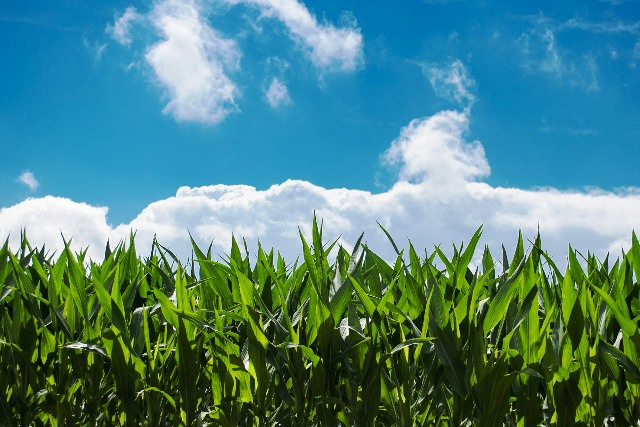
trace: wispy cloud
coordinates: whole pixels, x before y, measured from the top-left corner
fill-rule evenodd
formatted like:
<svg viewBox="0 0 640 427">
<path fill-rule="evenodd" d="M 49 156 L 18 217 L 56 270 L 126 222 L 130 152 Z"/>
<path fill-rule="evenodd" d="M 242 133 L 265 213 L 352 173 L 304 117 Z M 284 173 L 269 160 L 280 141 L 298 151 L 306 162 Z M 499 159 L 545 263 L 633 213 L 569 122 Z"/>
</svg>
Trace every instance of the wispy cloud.
<svg viewBox="0 0 640 427">
<path fill-rule="evenodd" d="M 586 55 L 584 58 L 584 62 L 586 66 L 585 70 L 586 72 L 584 75 L 585 80 L 581 84 L 585 91 L 590 92 L 597 92 L 600 90 L 600 86 L 598 76 L 598 67 L 595 59 L 593 55 Z"/>
<path fill-rule="evenodd" d="M 559 25 L 559 30 L 570 29 L 577 29 L 585 31 L 589 31 L 598 33 L 625 34 L 630 34 L 634 35 L 640 33 L 640 22 L 628 23 L 620 21 L 598 22 L 591 22 L 581 19 L 573 18 Z"/>
<path fill-rule="evenodd" d="M 552 126 L 548 124 L 546 120 L 543 120 L 541 126 L 537 130 L 543 133 L 549 133 L 562 134 L 572 136 L 579 136 L 583 137 L 588 136 L 593 136 L 598 134 L 598 131 L 596 129 L 588 127 L 578 127 L 556 126 Z"/>
<path fill-rule="evenodd" d="M 95 62 L 101 61 L 104 54 L 107 48 L 107 44 L 103 43 L 95 42 L 91 42 L 85 35 L 82 39 L 83 45 L 93 56 Z"/>
<path fill-rule="evenodd" d="M 475 81 L 470 76 L 464 65 L 458 58 L 449 64 L 443 66 L 432 64 L 420 64 L 434 91 L 437 95 L 449 100 L 455 101 L 460 105 L 470 108 L 475 101 L 475 97 L 471 91 L 475 85 Z"/>
<path fill-rule="evenodd" d="M 108 24 L 105 31 L 112 36 L 112 38 L 121 44 L 127 46 L 133 42 L 130 33 L 132 24 L 144 19 L 143 15 L 138 14 L 135 7 L 127 7 L 123 14 L 115 19 L 113 24 Z"/>
<path fill-rule="evenodd" d="M 528 31 L 522 34 L 518 40 L 521 46 L 524 57 L 523 66 L 529 70 L 534 70 L 557 75 L 561 75 L 565 66 L 562 58 L 557 46 L 555 32 L 550 23 L 543 15 L 532 18 L 534 24 Z"/>
<path fill-rule="evenodd" d="M 312 62 L 316 67 L 330 70 L 353 71 L 360 67 L 364 61 L 363 48 L 363 38 L 355 20 L 352 16 L 347 27 L 337 27 L 330 23 L 320 23 L 309 11 L 306 6 L 297 0 L 225 0 L 230 4 L 244 4 L 258 7 L 262 18 L 273 18 L 282 22 L 288 30 L 292 38 L 306 50 Z"/>
<path fill-rule="evenodd" d="M 27 186 L 31 191 L 35 191 L 39 188 L 40 184 L 33 173 L 27 170 L 26 170 L 17 178 L 18 182 L 19 182 Z"/>
<path fill-rule="evenodd" d="M 640 0 L 599 0 L 597 1 L 609 3 L 613 5 L 618 5 L 626 3 L 635 3 L 640 1 Z"/>
<path fill-rule="evenodd" d="M 455 2 L 461 2 L 465 0 L 421 0 L 424 2 L 422 3 L 431 4 L 443 4 Z"/>
<path fill-rule="evenodd" d="M 276 108 L 283 105 L 291 104 L 291 99 L 289 95 L 288 90 L 286 86 L 281 80 L 277 78 L 273 78 L 269 86 L 265 92 L 265 97 L 268 103 L 272 108 Z"/>
<path fill-rule="evenodd" d="M 596 57 L 592 52 L 587 52 L 580 55 L 565 48 L 560 47 L 557 40 L 557 33 L 570 28 L 565 24 L 559 24 L 541 13 L 537 15 L 524 17 L 532 25 L 516 39 L 522 55 L 522 67 L 529 72 L 536 72 L 550 75 L 573 86 L 579 87 L 586 92 L 596 92 L 600 90 L 599 76 L 599 69 Z"/>
</svg>

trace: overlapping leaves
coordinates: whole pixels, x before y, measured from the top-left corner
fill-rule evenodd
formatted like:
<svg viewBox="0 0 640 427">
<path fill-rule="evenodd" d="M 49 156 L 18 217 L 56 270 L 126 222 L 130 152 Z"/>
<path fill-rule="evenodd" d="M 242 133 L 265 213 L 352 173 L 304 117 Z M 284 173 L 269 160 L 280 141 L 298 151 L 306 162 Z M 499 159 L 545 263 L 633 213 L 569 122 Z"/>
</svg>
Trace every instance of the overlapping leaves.
<svg viewBox="0 0 640 427">
<path fill-rule="evenodd" d="M 567 267 L 563 273 L 543 250 L 539 236 L 526 247 L 521 235 L 511 260 L 504 250 L 498 263 L 486 248 L 479 252 L 480 228 L 465 247 L 454 247 L 450 258 L 439 248 L 421 258 L 411 244 L 405 254 L 388 235 L 398 258 L 385 261 L 364 244 L 362 235 L 351 252 L 323 241 L 322 228 L 314 220 L 310 242 L 301 233 L 302 257 L 290 265 L 276 251 L 250 253 L 233 239 L 229 256 L 220 258 L 193 243 L 194 259 L 185 267 L 170 251 L 154 241 L 152 253 L 144 260 L 137 255 L 133 241 L 106 250 L 103 262 L 95 263 L 68 248 L 55 257 L 23 240 L 16 253 L 5 243 L 0 250 L 0 425 L 147 425 L 298 426 L 525 425 L 636 425 L 640 417 L 640 335 L 637 324 L 640 313 L 640 244 L 633 233 L 631 250 L 612 263 L 569 251 Z"/>
</svg>

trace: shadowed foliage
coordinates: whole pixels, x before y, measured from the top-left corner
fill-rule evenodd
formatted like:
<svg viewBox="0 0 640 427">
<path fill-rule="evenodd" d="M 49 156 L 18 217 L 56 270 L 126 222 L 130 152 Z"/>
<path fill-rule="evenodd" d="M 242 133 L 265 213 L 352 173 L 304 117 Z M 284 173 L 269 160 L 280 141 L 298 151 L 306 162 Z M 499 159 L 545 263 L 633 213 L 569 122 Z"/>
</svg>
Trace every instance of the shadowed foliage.
<svg viewBox="0 0 640 427">
<path fill-rule="evenodd" d="M 133 239 L 112 249 L 107 245 L 104 260 L 97 264 L 69 248 L 54 256 L 30 245 L 25 236 L 15 252 L 6 242 L 0 249 L 0 424 L 9 426 L 128 425 L 165 426 L 424 426 L 507 426 L 636 425 L 640 419 L 639 314 L 640 244 L 633 233 L 631 250 L 613 262 L 579 255 L 569 247 L 567 267 L 562 272 L 544 252 L 539 235 L 526 252 L 521 235 L 511 259 L 504 250 L 497 263 L 487 249 L 477 250 L 481 229 L 449 258 L 438 248 L 422 258 L 411 244 L 392 261 L 381 259 L 359 239 L 351 253 L 322 239 L 322 228 L 314 221 L 310 243 L 301 233 L 302 259 L 287 264 L 278 253 L 260 248 L 252 254 L 233 240 L 228 257 L 219 258 L 193 244 L 193 261 L 185 265 L 156 241 L 148 258 L 138 256 Z"/>
</svg>

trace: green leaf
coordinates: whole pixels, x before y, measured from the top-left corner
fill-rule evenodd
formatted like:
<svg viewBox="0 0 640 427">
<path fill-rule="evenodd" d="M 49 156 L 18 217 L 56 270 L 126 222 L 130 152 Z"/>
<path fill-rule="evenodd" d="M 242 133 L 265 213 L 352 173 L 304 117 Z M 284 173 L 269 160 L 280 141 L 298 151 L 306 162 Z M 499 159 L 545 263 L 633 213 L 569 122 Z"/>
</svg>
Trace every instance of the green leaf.
<svg viewBox="0 0 640 427">
<path fill-rule="evenodd" d="M 178 363 L 178 384 L 180 395 L 179 403 L 181 419 L 185 426 L 189 426 L 193 425 L 197 407 L 198 369 L 194 369 L 196 365 L 196 360 L 193 348 L 186 331 L 184 323 L 181 319 L 178 319 L 177 342 L 177 346 L 176 359 Z"/>
<path fill-rule="evenodd" d="M 10 427 L 15 426 L 12 420 L 16 420 L 15 419 L 16 414 L 10 410 L 7 404 L 8 400 L 6 396 L 2 390 L 0 390 L 0 422 L 3 426 Z"/>
<path fill-rule="evenodd" d="M 456 266 L 456 275 L 459 279 L 464 278 L 469 264 L 475 252 L 477 244 L 481 237 L 482 233 L 482 225 L 476 231 L 472 237 L 467 247 L 461 255 L 457 265 Z"/>
<path fill-rule="evenodd" d="M 335 324 L 339 323 L 348 305 L 352 298 L 353 290 L 353 286 L 349 278 L 345 276 L 345 280 L 341 280 L 339 270 L 336 269 L 334 281 L 335 292 L 330 297 L 329 304 L 329 308 Z M 348 275 L 353 275 L 358 267 L 361 263 L 364 255 L 360 255 L 360 246 L 364 233 L 362 233 L 358 239 L 354 247 L 351 255 L 347 272 Z"/>
<path fill-rule="evenodd" d="M 82 350 L 89 351 L 102 356 L 109 359 L 109 356 L 104 348 L 96 344 L 81 342 L 73 342 L 61 346 L 60 348 L 73 349 L 78 349 Z"/>
<path fill-rule="evenodd" d="M 609 308 L 620 325 L 624 333 L 628 336 L 632 338 L 636 335 L 637 331 L 637 327 L 636 323 L 632 321 L 629 317 L 625 316 L 614 300 L 605 292 L 596 286 L 595 286 L 589 282 L 589 284 L 594 291 L 600 296 Z"/>
<path fill-rule="evenodd" d="M 634 364 L 629 357 L 626 356 L 622 351 L 611 345 L 603 341 L 598 342 L 598 350 L 611 356 L 622 366 L 627 381 L 633 384 L 640 384 L 640 368 Z M 614 372 L 617 370 L 613 369 L 611 370 Z"/>
<path fill-rule="evenodd" d="M 464 376 L 465 368 L 456 348 L 454 340 L 455 340 L 453 331 L 448 327 L 444 329 L 440 327 L 435 319 L 431 318 L 430 324 L 429 328 L 436 340 L 434 342 L 436 353 L 445 368 L 445 373 L 453 390 L 460 396 L 465 396 L 467 392 Z"/>
<path fill-rule="evenodd" d="M 140 411 L 135 404 L 135 380 L 133 374 L 133 367 L 131 363 L 130 353 L 124 344 L 116 329 L 113 327 L 103 334 L 103 338 L 110 342 L 109 356 L 111 360 L 111 364 L 113 371 L 113 375 L 116 387 L 116 392 L 119 398 L 121 404 L 124 408 L 126 419 L 133 423 Z"/>
<path fill-rule="evenodd" d="M 500 287 L 496 295 L 490 302 L 489 308 L 484 320 L 484 324 L 483 327 L 485 334 L 494 328 L 499 322 L 505 318 L 510 302 L 518 289 L 516 279 L 522 271 L 525 265 L 526 258 L 523 257 L 520 262 L 511 275 Z"/>
<path fill-rule="evenodd" d="M 314 351 L 309 347 L 291 342 L 285 342 L 277 345 L 277 347 L 282 348 L 296 348 L 300 350 L 312 363 L 315 367 L 320 361 L 320 357 L 316 355 Z"/>
<path fill-rule="evenodd" d="M 373 302 L 369 295 L 367 294 L 363 288 L 353 276 L 347 275 L 353 285 L 359 298 L 363 304 L 366 312 L 369 317 L 373 317 L 373 316 L 376 311 L 376 306 Z"/>
<path fill-rule="evenodd" d="M 434 340 L 434 338 L 430 337 L 417 337 L 419 338 L 414 338 L 407 340 L 400 344 L 396 345 L 390 353 L 390 354 L 394 354 L 403 349 L 409 346 L 421 344 L 428 343 Z"/>
<path fill-rule="evenodd" d="M 87 292 L 85 284 L 86 279 L 84 270 L 78 263 L 70 248 L 70 243 L 64 241 L 65 249 L 67 256 L 69 279 L 70 284 L 69 289 L 72 297 L 85 322 L 85 328 L 91 329 L 88 310 Z"/>
<path fill-rule="evenodd" d="M 178 328 L 178 323 L 179 319 L 176 313 L 177 308 L 165 294 L 158 290 L 153 291 L 155 297 L 160 304 L 161 309 L 163 315 L 169 324 L 177 330 Z"/>
</svg>

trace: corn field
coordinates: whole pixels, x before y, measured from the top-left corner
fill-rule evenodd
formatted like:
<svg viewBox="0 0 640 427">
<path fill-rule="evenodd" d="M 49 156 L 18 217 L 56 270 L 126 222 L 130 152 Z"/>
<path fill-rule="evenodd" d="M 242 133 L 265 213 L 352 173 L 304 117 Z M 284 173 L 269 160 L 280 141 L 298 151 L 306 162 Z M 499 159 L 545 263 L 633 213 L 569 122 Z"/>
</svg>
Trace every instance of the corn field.
<svg viewBox="0 0 640 427">
<path fill-rule="evenodd" d="M 477 250 L 481 228 L 448 258 L 437 246 L 430 254 L 419 255 L 411 244 L 401 252 L 387 233 L 398 257 L 389 263 L 359 240 L 352 252 L 323 241 L 322 228 L 313 220 L 312 242 L 301 236 L 301 259 L 287 263 L 275 250 L 251 252 L 233 239 L 229 255 L 220 258 L 193 243 L 193 261 L 185 265 L 156 240 L 148 258 L 137 255 L 134 240 L 105 250 L 104 260 L 98 263 L 69 248 L 53 256 L 23 239 L 14 252 L 7 241 L 0 250 L 0 424 L 8 426 L 432 426 L 567 426 L 640 425 L 640 335 L 637 324 L 640 313 L 640 245 L 634 233 L 630 250 L 614 260 L 583 256 L 569 248 L 566 268 L 559 269 L 545 252 L 539 237 L 525 245 L 521 235 L 510 258 L 504 249 L 496 261 L 488 249 Z"/>
</svg>

